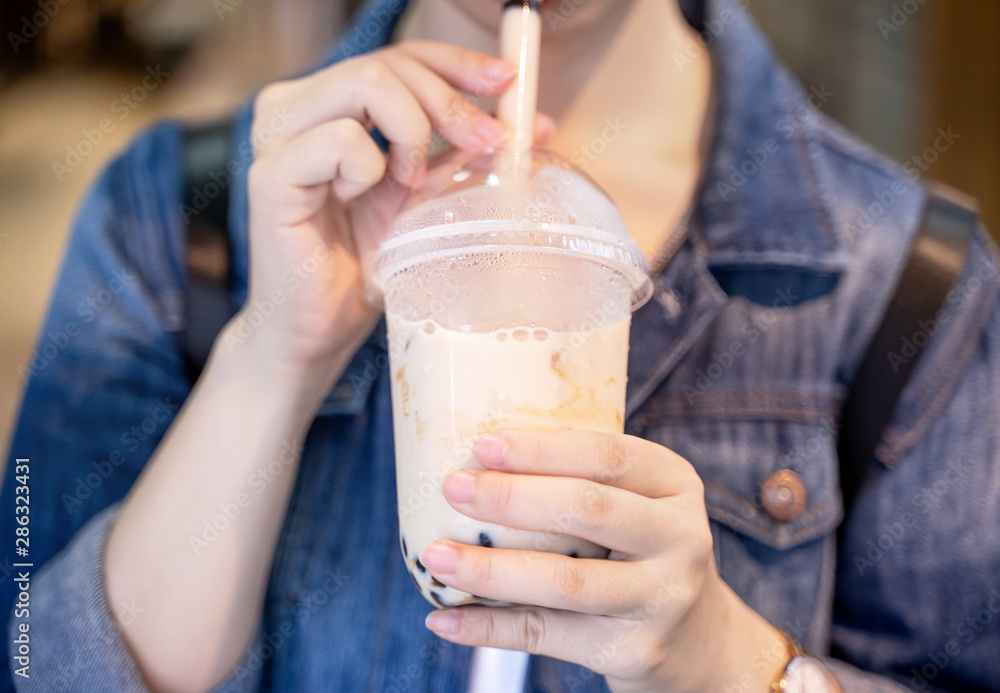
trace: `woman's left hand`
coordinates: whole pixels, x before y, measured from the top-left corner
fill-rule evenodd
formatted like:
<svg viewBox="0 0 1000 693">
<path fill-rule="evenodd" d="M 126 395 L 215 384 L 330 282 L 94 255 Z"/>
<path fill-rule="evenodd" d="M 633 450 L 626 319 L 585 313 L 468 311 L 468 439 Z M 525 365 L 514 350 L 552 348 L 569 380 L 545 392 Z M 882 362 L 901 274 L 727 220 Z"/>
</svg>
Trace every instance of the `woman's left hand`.
<svg viewBox="0 0 1000 693">
<path fill-rule="evenodd" d="M 460 644 L 520 650 L 577 663 L 603 675 L 615 692 L 728 690 L 727 685 L 749 692 L 766 691 L 787 660 L 786 645 L 780 633 L 739 599 L 721 579 L 716 568 L 702 482 L 689 462 L 664 447 L 635 437 L 579 431 L 555 432 L 508 431 L 480 437 L 473 448 L 476 458 L 488 471 L 458 471 L 446 478 L 442 489 L 449 503 L 467 517 L 519 529 L 573 535 L 612 549 L 610 560 L 575 559 L 552 553 L 477 547 L 450 541 L 438 541 L 426 547 L 421 560 L 438 580 L 457 589 L 501 601 L 529 605 L 509 608 L 471 606 L 432 612 L 427 625 L 441 637 Z"/>
</svg>

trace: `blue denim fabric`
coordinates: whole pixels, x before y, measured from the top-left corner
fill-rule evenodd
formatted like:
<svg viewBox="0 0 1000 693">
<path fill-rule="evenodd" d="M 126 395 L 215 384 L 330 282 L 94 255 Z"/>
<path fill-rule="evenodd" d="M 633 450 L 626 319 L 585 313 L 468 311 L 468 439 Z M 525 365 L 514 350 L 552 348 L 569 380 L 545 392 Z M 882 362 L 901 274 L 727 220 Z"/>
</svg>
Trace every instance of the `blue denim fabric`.
<svg viewBox="0 0 1000 693">
<path fill-rule="evenodd" d="M 857 504 L 846 521 L 843 549 L 837 554 L 836 530 L 843 516 L 835 448 L 837 413 L 861 355 L 891 294 L 919 220 L 924 191 L 897 166 L 870 152 L 817 113 L 824 90 L 802 90 L 778 64 L 744 12 L 729 0 L 685 3 L 689 18 L 710 38 L 718 96 L 718 117 L 709 168 L 675 253 L 656 281 L 655 297 L 633 317 L 626 431 L 663 444 L 689 459 L 704 479 L 718 566 L 724 579 L 753 608 L 827 660 L 847 692 L 1000 690 L 1000 316 L 1000 278 L 994 249 L 983 232 L 976 237 L 958 289 L 935 325 L 932 345 L 907 388 Z M 98 557 L 113 510 L 149 458 L 190 388 L 177 347 L 185 290 L 178 125 L 164 123 L 143 135 L 99 180 L 80 213 L 23 403 L 11 454 L 32 459 L 32 558 L 45 568 L 33 582 L 33 669 L 19 690 L 142 690 L 109 616 Z M 442 642 L 422 627 L 428 606 L 413 588 L 399 554 L 384 329 L 365 344 L 327 400 L 309 433 L 272 573 L 258 643 L 222 689 L 236 691 L 461 691 L 469 674 L 470 650 Z M 246 178 L 250 112 L 243 112 L 233 130 L 240 168 L 230 189 L 237 301 L 244 300 L 247 269 Z M 404 3 L 400 0 L 370 0 L 329 58 L 338 59 L 385 44 Z M 805 512 L 786 523 L 773 520 L 760 506 L 760 485 L 783 468 L 799 473 L 806 489 Z M 600 678 L 580 667 L 535 656 L 527 691 L 607 691 Z M 9 467 L 0 507 L 13 508 L 13 465 Z M 13 580 L 4 570 L 0 585 L 6 606 L 15 599 Z M 86 311 L 88 297 L 111 296 L 99 314 Z M 2 512 L 0 536 L 13 536 L 12 512 Z M 67 341 L 50 339 L 72 322 L 81 330 Z"/>
</svg>

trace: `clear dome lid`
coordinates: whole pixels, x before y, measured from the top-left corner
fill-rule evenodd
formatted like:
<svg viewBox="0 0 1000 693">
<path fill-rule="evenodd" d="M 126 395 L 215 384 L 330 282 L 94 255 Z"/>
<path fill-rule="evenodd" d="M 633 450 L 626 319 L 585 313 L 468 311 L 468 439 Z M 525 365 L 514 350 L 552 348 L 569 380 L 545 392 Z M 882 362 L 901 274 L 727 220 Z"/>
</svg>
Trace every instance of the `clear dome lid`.
<svg viewBox="0 0 1000 693">
<path fill-rule="evenodd" d="M 370 301 L 380 304 L 389 279 L 421 262 L 476 253 L 501 252 L 537 252 L 572 256 L 610 268 L 631 286 L 631 306 L 634 311 L 647 301 L 653 291 L 645 258 L 633 242 L 621 213 L 599 185 L 556 153 L 538 149 L 520 153 L 502 149 L 487 154 L 460 152 L 429 171 L 423 184 L 413 191 L 372 259 L 372 272 L 366 288 Z"/>
</svg>

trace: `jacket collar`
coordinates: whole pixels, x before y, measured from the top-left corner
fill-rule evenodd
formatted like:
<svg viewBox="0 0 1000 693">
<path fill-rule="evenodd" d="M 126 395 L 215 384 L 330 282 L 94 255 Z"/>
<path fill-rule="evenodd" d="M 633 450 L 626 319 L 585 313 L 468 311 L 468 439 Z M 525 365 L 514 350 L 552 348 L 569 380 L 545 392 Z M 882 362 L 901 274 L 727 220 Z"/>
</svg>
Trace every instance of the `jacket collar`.
<svg viewBox="0 0 1000 693">
<path fill-rule="evenodd" d="M 747 0 L 688 0 L 683 3 L 689 19 L 697 19 L 699 7 L 704 13 L 703 25 L 694 25 L 707 40 L 712 57 L 716 106 L 714 135 L 703 181 L 694 206 L 692 236 L 711 266 L 751 265 L 792 266 L 822 272 L 844 271 L 850 258 L 844 238 L 834 224 L 819 182 L 819 117 L 817 113 L 832 95 L 820 84 L 806 93 L 778 62 L 744 7 Z"/>
</svg>

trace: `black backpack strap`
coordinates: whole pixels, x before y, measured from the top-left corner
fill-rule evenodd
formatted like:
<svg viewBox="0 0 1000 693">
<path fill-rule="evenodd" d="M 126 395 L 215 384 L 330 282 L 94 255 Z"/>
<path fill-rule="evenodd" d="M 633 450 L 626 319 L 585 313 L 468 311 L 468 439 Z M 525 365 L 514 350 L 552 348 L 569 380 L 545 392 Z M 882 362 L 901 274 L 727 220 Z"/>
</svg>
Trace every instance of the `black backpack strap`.
<svg viewBox="0 0 1000 693">
<path fill-rule="evenodd" d="M 185 309 L 185 327 L 180 336 L 180 345 L 191 381 L 196 381 L 206 362 L 217 335 L 236 311 L 231 299 L 232 278 L 231 263 L 231 246 L 228 228 L 229 185 L 231 181 L 232 143 L 232 121 L 227 121 L 185 128 L 183 139 L 184 178 L 182 215 L 186 228 L 186 262 L 188 282 Z"/>
<path fill-rule="evenodd" d="M 901 393 L 925 350 L 928 340 L 918 347 L 911 338 L 921 330 L 920 324 L 935 320 L 949 292 L 962 272 L 970 243 L 978 226 L 978 217 L 974 203 L 963 195 L 939 185 L 929 185 L 922 221 L 895 293 L 856 373 L 842 409 L 838 448 L 845 517 L 856 498 L 884 431 L 890 422 Z M 890 360 L 889 355 L 896 352 L 904 338 L 916 347 L 917 353 L 907 360 Z"/>
</svg>

